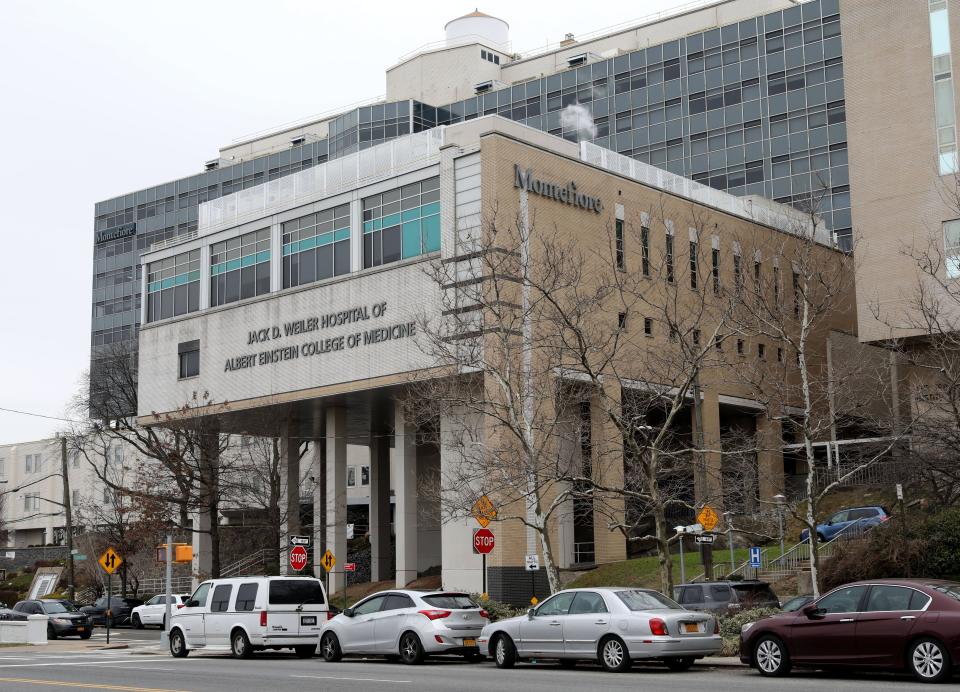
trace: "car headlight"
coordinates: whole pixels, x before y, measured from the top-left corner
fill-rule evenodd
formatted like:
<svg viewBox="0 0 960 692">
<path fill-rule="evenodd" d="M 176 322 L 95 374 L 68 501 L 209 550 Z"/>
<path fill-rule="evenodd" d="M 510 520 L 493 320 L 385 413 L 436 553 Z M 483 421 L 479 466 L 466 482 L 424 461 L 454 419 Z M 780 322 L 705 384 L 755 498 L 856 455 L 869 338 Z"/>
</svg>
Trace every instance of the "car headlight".
<svg viewBox="0 0 960 692">
<path fill-rule="evenodd" d="M 70 621 L 66 619 L 60 618 L 53 618 L 53 622 L 57 624 L 64 625 L 70 624 Z"/>
<path fill-rule="evenodd" d="M 756 623 L 753 622 L 748 622 L 744 624 L 743 624 L 741 628 L 741 635 L 746 634 L 749 629 Z"/>
</svg>

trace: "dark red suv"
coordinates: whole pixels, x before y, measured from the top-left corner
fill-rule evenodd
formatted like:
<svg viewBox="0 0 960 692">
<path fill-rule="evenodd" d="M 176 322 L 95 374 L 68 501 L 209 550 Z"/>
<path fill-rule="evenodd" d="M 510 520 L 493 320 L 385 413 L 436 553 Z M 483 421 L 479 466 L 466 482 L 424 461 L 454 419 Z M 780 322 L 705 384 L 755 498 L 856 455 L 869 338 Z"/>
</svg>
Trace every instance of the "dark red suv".
<svg viewBox="0 0 960 692">
<path fill-rule="evenodd" d="M 786 612 L 744 625 L 741 632 L 741 661 L 756 668 L 764 676 L 782 676 L 788 674 L 793 665 L 823 668 L 834 666 L 900 670 L 908 670 L 923 682 L 940 682 L 948 680 L 955 665 L 960 664 L 960 583 L 939 580 L 907 579 L 857 582 L 837 588 L 796 612 Z"/>
</svg>

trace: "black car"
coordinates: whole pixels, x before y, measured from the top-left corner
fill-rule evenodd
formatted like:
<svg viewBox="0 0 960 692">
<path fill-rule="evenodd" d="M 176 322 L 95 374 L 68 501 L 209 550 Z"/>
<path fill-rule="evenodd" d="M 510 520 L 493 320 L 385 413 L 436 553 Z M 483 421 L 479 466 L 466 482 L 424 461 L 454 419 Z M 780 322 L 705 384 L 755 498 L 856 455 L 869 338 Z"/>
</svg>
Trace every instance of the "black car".
<svg viewBox="0 0 960 692">
<path fill-rule="evenodd" d="M 14 611 L 27 615 L 44 615 L 48 616 L 47 633 L 48 639 L 54 639 L 64 636 L 78 636 L 82 639 L 88 639 L 92 633 L 92 626 L 87 615 L 81 612 L 69 601 L 54 599 L 44 599 L 42 600 L 27 600 L 18 602 L 14 607 Z"/>
<path fill-rule="evenodd" d="M 130 598 L 124 598 L 113 595 L 110 599 L 110 610 L 112 614 L 111 627 L 130 625 L 131 612 L 134 607 L 144 604 L 142 600 Z M 81 607 L 80 611 L 89 617 L 92 625 L 106 625 L 107 603 L 107 597 L 103 596 L 91 605 Z"/>
</svg>

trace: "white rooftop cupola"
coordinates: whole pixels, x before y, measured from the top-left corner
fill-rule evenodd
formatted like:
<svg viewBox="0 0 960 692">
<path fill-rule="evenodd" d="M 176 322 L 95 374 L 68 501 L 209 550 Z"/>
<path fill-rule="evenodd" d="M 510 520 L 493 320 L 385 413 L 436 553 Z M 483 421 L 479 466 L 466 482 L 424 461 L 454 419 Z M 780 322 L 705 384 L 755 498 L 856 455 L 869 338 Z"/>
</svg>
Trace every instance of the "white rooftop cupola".
<svg viewBox="0 0 960 692">
<path fill-rule="evenodd" d="M 467 38 L 480 39 L 497 46 L 506 46 L 509 42 L 509 27 L 508 23 L 500 19 L 475 10 L 475 11 L 452 20 L 445 25 L 446 38 L 448 42 L 459 41 Z"/>
</svg>

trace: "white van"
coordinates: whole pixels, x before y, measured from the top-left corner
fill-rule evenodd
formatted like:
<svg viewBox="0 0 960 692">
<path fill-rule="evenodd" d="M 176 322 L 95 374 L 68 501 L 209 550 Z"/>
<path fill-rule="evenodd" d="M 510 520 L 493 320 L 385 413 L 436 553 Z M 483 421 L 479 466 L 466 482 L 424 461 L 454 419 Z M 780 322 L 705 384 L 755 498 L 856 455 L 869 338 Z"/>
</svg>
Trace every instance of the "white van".
<svg viewBox="0 0 960 692">
<path fill-rule="evenodd" d="M 248 658 L 255 650 L 292 648 L 301 659 L 314 655 L 328 614 L 326 594 L 321 580 L 310 577 L 275 577 L 253 576 L 210 580 L 201 583 L 183 607 L 172 612 L 169 638 L 170 652 L 173 657 L 186 657 L 191 650 L 228 650 L 237 658 Z"/>
</svg>

